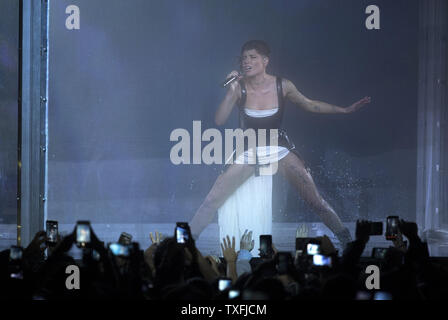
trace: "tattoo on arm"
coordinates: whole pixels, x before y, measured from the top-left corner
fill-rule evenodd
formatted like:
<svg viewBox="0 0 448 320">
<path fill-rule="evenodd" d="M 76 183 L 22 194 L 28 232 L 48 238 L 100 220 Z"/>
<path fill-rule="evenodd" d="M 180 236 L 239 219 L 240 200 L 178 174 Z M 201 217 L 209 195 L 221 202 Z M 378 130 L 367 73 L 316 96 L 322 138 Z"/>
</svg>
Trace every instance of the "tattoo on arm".
<svg viewBox="0 0 448 320">
<path fill-rule="evenodd" d="M 320 112 L 320 108 L 316 105 L 314 105 L 314 108 L 315 112 Z"/>
</svg>

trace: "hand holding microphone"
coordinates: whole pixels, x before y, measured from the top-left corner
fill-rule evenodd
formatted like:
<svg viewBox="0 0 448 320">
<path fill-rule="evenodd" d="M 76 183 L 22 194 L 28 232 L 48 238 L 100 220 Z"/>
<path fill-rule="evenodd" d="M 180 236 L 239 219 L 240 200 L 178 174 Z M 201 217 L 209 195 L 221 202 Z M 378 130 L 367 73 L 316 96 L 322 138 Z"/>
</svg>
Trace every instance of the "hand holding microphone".
<svg viewBox="0 0 448 320">
<path fill-rule="evenodd" d="M 227 76 L 226 80 L 222 83 L 222 87 L 226 88 L 227 87 L 230 85 L 231 89 L 234 90 L 235 90 L 238 82 L 243 76 L 239 74 L 239 72 L 234 70 Z"/>
</svg>

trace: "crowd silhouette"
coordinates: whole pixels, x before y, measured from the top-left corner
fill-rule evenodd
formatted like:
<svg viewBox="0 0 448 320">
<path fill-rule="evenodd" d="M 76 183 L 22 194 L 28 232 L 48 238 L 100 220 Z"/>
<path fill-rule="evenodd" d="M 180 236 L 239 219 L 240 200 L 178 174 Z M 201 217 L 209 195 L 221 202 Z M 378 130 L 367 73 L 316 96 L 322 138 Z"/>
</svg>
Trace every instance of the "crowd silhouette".
<svg viewBox="0 0 448 320">
<path fill-rule="evenodd" d="M 179 243 L 175 233 L 171 236 L 163 238 L 159 232 L 150 233 L 152 245 L 143 251 L 136 242 L 130 242 L 130 237 L 121 236 L 118 242 L 106 245 L 96 235 L 88 223 L 89 237 L 79 241 L 78 224 L 71 234 L 58 238 L 52 246 L 45 231 L 38 232 L 27 248 L 12 247 L 0 253 L 1 298 L 6 299 L 14 298 L 31 300 L 92 299 L 189 300 L 237 301 L 242 300 L 374 300 L 443 299 L 448 297 L 448 272 L 444 265 L 434 260 L 429 256 L 427 244 L 419 238 L 416 223 L 399 220 L 399 234 L 390 247 L 376 250 L 372 257 L 361 257 L 370 237 L 372 224 L 367 221 L 357 221 L 355 241 L 349 243 L 340 254 L 328 237 L 296 238 L 296 253 L 276 251 L 275 244 L 260 256 L 254 257 L 252 233 L 248 229 L 240 239 L 226 237 L 221 243 L 222 257 L 205 256 L 197 249 L 193 237 L 187 236 L 185 243 Z M 368 265 L 376 265 L 380 271 L 379 277 L 380 288 L 366 289 L 366 281 L 370 274 L 365 272 Z M 81 279 L 79 289 L 68 289 L 67 284 L 68 278 L 67 267 L 78 266 Z M 82 259 L 75 259 L 68 253 L 75 244 L 82 252 Z M 240 250 L 235 252 L 235 241 L 240 241 Z"/>
</svg>

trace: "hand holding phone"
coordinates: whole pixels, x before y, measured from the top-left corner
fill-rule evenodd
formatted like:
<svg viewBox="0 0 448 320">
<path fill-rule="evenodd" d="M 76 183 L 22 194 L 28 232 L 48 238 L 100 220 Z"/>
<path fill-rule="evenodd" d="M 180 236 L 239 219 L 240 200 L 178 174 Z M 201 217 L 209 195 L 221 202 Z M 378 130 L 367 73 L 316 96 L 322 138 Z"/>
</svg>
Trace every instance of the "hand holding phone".
<svg viewBox="0 0 448 320">
<path fill-rule="evenodd" d="M 46 242 L 48 246 L 55 246 L 58 240 L 58 221 L 51 220 L 47 220 L 46 223 Z"/>
<path fill-rule="evenodd" d="M 9 261 L 9 265 L 8 267 L 10 278 L 19 279 L 23 279 L 22 259 L 23 257 L 23 248 L 18 246 L 12 246 L 10 249 Z"/>
<path fill-rule="evenodd" d="M 273 253 L 272 244 L 272 235 L 260 235 L 260 257 L 263 258 L 272 258 Z"/>
<path fill-rule="evenodd" d="M 118 242 L 119 244 L 126 245 L 130 245 L 132 242 L 132 235 L 129 234 L 125 232 L 122 232 L 120 235 Z"/>
<path fill-rule="evenodd" d="M 88 221 L 78 221 L 76 227 L 76 243 L 78 247 L 82 248 L 89 247 L 91 242 L 91 233 L 90 222 Z"/>
<path fill-rule="evenodd" d="M 386 233 L 385 235 L 387 240 L 393 240 L 397 239 L 399 231 L 399 217 L 397 216 L 388 216 L 386 220 Z"/>
<path fill-rule="evenodd" d="M 9 258 L 11 262 L 17 262 L 22 260 L 23 254 L 23 248 L 19 246 L 11 246 L 10 251 L 10 253 Z"/>
<path fill-rule="evenodd" d="M 186 245 L 192 240 L 191 235 L 190 228 L 187 222 L 177 222 L 176 225 L 175 232 L 175 236 L 177 243 L 184 245 Z"/>
</svg>

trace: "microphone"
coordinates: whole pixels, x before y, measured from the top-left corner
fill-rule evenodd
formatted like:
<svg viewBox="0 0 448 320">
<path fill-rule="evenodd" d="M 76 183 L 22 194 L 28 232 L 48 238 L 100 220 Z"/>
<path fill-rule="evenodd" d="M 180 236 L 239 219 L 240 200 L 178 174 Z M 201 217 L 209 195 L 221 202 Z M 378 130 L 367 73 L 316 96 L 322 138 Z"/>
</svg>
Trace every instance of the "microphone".
<svg viewBox="0 0 448 320">
<path fill-rule="evenodd" d="M 233 83 L 234 81 L 238 79 L 239 75 L 234 75 L 236 76 L 233 76 L 229 78 L 228 78 L 222 83 L 222 87 L 226 88 L 229 84 Z"/>
</svg>

